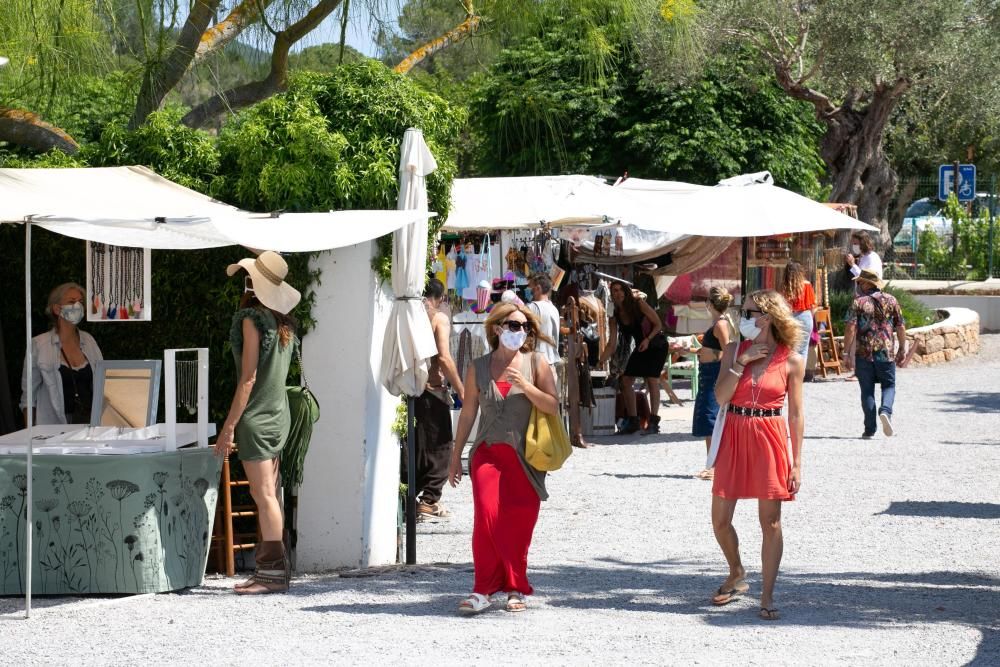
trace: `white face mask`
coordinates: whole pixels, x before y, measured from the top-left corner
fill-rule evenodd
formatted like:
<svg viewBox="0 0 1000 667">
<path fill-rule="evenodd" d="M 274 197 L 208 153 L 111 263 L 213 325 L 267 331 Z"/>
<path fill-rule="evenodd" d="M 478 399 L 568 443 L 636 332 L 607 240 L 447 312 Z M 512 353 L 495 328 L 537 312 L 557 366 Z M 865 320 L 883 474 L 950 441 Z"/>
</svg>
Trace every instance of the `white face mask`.
<svg viewBox="0 0 1000 667">
<path fill-rule="evenodd" d="M 74 325 L 78 324 L 83 319 L 84 313 L 83 305 L 79 303 L 75 303 L 61 306 L 60 313 L 61 318 Z"/>
<path fill-rule="evenodd" d="M 515 351 L 520 350 L 524 344 L 528 334 L 524 331 L 514 332 L 504 329 L 499 336 L 500 343 L 509 350 Z"/>
<path fill-rule="evenodd" d="M 754 340 L 759 336 L 762 331 L 761 328 L 756 325 L 755 319 L 741 318 L 739 328 L 741 336 L 747 340 Z"/>
<path fill-rule="evenodd" d="M 860 255 L 861 253 L 861 249 L 860 245 L 856 244 L 851 245 L 852 252 L 853 254 Z"/>
</svg>

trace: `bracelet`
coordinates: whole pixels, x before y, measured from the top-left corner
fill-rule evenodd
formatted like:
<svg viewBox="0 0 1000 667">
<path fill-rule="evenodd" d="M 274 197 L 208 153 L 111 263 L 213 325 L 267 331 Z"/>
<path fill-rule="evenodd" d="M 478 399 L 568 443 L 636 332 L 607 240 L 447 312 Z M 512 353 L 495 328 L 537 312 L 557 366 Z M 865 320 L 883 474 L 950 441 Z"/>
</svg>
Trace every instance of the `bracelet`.
<svg viewBox="0 0 1000 667">
<path fill-rule="evenodd" d="M 737 371 L 731 367 L 730 368 L 726 370 L 738 377 L 742 377 L 742 371 Z"/>
</svg>

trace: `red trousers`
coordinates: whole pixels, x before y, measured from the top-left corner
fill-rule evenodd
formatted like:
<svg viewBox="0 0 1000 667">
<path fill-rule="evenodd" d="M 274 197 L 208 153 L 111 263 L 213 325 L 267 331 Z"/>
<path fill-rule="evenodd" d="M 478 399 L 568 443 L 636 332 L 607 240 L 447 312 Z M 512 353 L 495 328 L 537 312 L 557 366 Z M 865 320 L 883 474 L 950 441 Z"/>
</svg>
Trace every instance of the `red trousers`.
<svg viewBox="0 0 1000 667">
<path fill-rule="evenodd" d="M 470 466 L 474 505 L 474 523 L 472 541 L 474 568 L 474 592 L 488 596 L 499 591 L 530 594 L 534 591 L 527 578 L 527 557 L 540 506 L 540 499 L 521 466 L 517 453 L 512 446 L 500 443 L 489 445 L 481 444 L 477 449 Z"/>
</svg>

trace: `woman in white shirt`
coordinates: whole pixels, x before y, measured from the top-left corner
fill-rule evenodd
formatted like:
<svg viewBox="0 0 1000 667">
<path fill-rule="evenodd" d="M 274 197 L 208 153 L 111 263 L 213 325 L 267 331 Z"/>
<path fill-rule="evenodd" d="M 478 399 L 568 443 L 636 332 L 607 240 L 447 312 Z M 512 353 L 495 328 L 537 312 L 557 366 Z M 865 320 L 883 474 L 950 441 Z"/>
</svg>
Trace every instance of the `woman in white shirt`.
<svg viewBox="0 0 1000 667">
<path fill-rule="evenodd" d="M 883 267 L 881 259 L 874 249 L 874 244 L 867 231 L 855 231 L 851 237 L 851 252 L 845 255 L 845 260 L 851 273 L 855 277 L 859 276 L 862 270 L 867 270 L 873 272 L 881 278 L 883 274 Z M 854 259 L 856 254 L 858 258 Z"/>
<path fill-rule="evenodd" d="M 93 364 L 104 358 L 92 335 L 76 328 L 84 316 L 86 300 L 83 287 L 75 283 L 63 283 L 50 292 L 46 312 L 52 325 L 50 330 L 32 339 L 32 364 L 29 372 L 26 355 L 22 383 L 22 395 L 20 403 L 27 424 L 27 387 L 30 378 L 35 406 L 34 419 L 35 424 L 89 423 L 93 398 Z"/>
</svg>

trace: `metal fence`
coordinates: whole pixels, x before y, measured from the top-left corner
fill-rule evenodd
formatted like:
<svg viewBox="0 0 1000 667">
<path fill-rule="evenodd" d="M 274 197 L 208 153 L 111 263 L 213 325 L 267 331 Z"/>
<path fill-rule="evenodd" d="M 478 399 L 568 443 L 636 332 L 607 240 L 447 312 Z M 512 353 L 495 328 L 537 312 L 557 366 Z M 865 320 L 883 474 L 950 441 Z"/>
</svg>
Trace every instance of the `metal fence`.
<svg viewBox="0 0 1000 667">
<path fill-rule="evenodd" d="M 892 252 L 883 249 L 885 278 L 932 280 L 984 280 L 998 274 L 994 260 L 1000 245 L 995 220 L 997 208 L 997 176 L 978 174 L 974 200 L 966 204 L 967 218 L 958 227 L 942 213 L 945 202 L 938 200 L 938 182 L 937 177 L 901 178 L 899 188 L 904 192 L 914 188 L 901 229 L 894 236 Z"/>
</svg>

